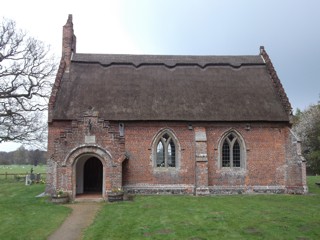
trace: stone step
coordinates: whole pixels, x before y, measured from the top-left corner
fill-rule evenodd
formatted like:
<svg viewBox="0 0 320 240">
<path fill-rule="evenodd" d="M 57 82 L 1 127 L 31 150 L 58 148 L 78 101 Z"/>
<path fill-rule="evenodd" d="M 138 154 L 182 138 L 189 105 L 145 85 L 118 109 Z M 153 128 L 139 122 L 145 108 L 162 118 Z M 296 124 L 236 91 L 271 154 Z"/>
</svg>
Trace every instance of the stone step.
<svg viewBox="0 0 320 240">
<path fill-rule="evenodd" d="M 90 193 L 88 194 L 81 194 L 76 196 L 74 200 L 74 202 L 103 202 L 104 200 L 102 196 L 102 194 L 94 194 Z"/>
<path fill-rule="evenodd" d="M 91 197 L 81 197 L 79 198 L 75 198 L 74 202 L 76 203 L 80 203 L 93 202 L 102 202 L 105 200 L 101 197 L 99 198 L 95 197 L 89 198 Z"/>
</svg>

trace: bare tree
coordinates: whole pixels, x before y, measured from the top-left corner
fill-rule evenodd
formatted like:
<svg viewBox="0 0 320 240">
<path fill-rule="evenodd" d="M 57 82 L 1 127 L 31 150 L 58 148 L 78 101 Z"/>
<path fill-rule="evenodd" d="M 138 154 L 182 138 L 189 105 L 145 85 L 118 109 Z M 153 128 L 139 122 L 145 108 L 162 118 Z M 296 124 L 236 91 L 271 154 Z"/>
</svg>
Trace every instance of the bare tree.
<svg viewBox="0 0 320 240">
<path fill-rule="evenodd" d="M 0 25 L 0 142 L 13 141 L 34 145 L 43 143 L 45 138 L 47 128 L 46 119 L 47 101 L 51 90 L 52 80 L 56 69 L 56 65 L 53 56 L 49 56 L 49 47 L 44 45 L 43 43 L 29 36 L 24 32 L 16 28 L 15 22 L 11 20 L 3 19 Z"/>
</svg>

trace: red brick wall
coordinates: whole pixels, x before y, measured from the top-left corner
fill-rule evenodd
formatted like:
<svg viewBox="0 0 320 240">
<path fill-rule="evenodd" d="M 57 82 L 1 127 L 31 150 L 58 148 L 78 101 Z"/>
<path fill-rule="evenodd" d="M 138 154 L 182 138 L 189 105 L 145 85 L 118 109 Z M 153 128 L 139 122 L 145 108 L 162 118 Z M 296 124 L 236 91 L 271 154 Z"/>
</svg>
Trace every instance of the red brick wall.
<svg viewBox="0 0 320 240">
<path fill-rule="evenodd" d="M 251 124 L 250 131 L 246 130 L 246 124 L 204 124 L 207 130 L 208 172 L 208 180 L 209 186 L 218 185 L 228 185 L 232 186 L 243 185 L 283 186 L 286 184 L 285 179 L 286 150 L 287 126 L 279 124 Z M 148 183 L 151 184 L 195 184 L 195 147 L 194 132 L 187 129 L 187 124 L 181 123 L 170 124 L 162 123 L 127 123 L 125 140 L 126 144 L 126 149 L 130 155 L 130 159 L 125 165 L 125 174 L 124 184 Z M 152 140 L 161 128 L 172 129 L 179 141 L 182 149 L 180 160 L 181 165 L 179 171 L 173 174 L 168 172 L 156 172 L 153 167 L 152 162 Z M 235 129 L 243 138 L 245 143 L 246 163 L 246 170 L 234 171 L 222 170 L 219 165 L 219 156 L 218 145 L 220 140 L 224 133 L 231 129 Z"/>
<path fill-rule="evenodd" d="M 106 149 L 112 156 L 112 160 L 115 165 L 111 169 L 105 170 L 108 175 L 105 186 L 109 188 L 122 185 L 129 188 L 133 186 L 150 188 L 147 192 L 154 186 L 160 189 L 170 186 L 178 186 L 183 185 L 187 192 L 194 192 L 193 188 L 209 186 L 211 193 L 258 192 L 286 192 L 286 187 L 295 188 L 304 187 L 302 164 L 298 155 L 287 125 L 278 123 L 252 123 L 248 126 L 243 123 L 191 123 L 194 127 L 190 130 L 187 122 L 124 122 L 124 138 L 119 136 L 119 122 L 110 123 L 98 118 L 93 118 L 93 133 L 96 137 L 96 145 Z M 61 164 L 72 149 L 84 144 L 84 136 L 88 130 L 86 120 L 76 122 L 54 122 L 49 125 L 49 139 L 48 150 L 51 161 Z M 222 137 L 230 130 L 235 130 L 243 140 L 244 152 L 246 156 L 245 168 L 233 170 L 220 167 L 219 146 Z M 158 134 L 165 129 L 170 130 L 178 141 L 176 148 L 178 154 L 176 169 L 161 169 L 154 167 L 153 156 L 153 143 Z M 57 168 L 57 186 L 66 186 L 71 189 L 73 184 L 70 176 L 73 166 L 69 165 L 63 169 Z M 195 129 L 205 129 L 206 139 L 196 144 L 195 137 Z M 196 165 L 196 148 L 202 153 L 203 148 L 207 150 L 207 156 Z M 124 160 L 125 153 L 129 155 L 129 159 Z M 49 184 L 52 173 L 49 168 Z"/>
<path fill-rule="evenodd" d="M 65 131 L 66 128 L 71 127 L 71 121 L 55 121 L 51 123 L 49 123 L 48 130 L 48 156 L 54 152 L 54 142 L 60 138 L 60 134 Z"/>
<path fill-rule="evenodd" d="M 229 125 L 212 126 L 207 129 L 208 139 L 208 146 L 209 169 L 209 185 L 281 185 L 285 185 L 284 166 L 286 163 L 285 153 L 286 135 L 287 135 L 286 131 L 287 127 L 283 125 L 269 124 L 250 124 L 250 130 L 246 130 L 246 124 L 239 124 L 235 125 L 227 124 Z M 219 166 L 219 156 L 218 145 L 220 140 L 224 133 L 231 129 L 236 130 L 242 137 L 244 141 L 246 158 L 246 170 L 235 173 L 234 171 L 222 170 Z"/>
<path fill-rule="evenodd" d="M 195 157 L 194 132 L 188 129 L 188 125 L 185 123 L 146 123 L 143 122 L 139 123 L 125 123 L 125 144 L 126 150 L 129 154 L 130 158 L 125 165 L 124 178 L 123 182 L 125 185 L 130 184 L 144 183 L 155 184 L 194 184 L 195 180 Z M 152 160 L 152 147 L 153 141 L 156 136 L 162 129 L 170 129 L 178 139 L 181 151 L 177 160 L 177 170 L 169 171 L 156 169 Z M 178 147 L 176 147 L 176 151 L 178 151 Z"/>
</svg>

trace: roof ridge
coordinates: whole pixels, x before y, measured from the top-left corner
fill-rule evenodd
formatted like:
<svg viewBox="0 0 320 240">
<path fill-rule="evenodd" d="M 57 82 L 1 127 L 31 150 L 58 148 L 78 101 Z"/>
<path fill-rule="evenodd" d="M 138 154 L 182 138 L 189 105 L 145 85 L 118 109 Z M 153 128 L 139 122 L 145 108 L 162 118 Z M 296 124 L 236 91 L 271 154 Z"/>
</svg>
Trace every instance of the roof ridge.
<svg viewBox="0 0 320 240">
<path fill-rule="evenodd" d="M 144 55 L 106 54 L 75 54 L 72 59 L 72 63 L 79 63 L 100 64 L 101 66 L 108 67 L 114 65 L 128 65 L 137 68 L 144 66 L 164 66 L 168 68 L 174 68 L 180 66 L 197 66 L 203 69 L 209 66 L 229 66 L 239 68 L 243 66 L 254 65 L 265 65 L 260 55 L 232 56 L 192 56 L 184 55 L 186 56 L 162 55 Z"/>
<path fill-rule="evenodd" d="M 104 67 L 119 66 L 132 66 L 138 69 L 138 68 L 146 66 L 164 66 L 167 68 L 172 69 L 178 67 L 193 66 L 198 67 L 202 69 L 206 69 L 207 67 L 218 66 L 226 66 L 238 69 L 244 66 L 263 66 L 266 64 L 262 63 L 243 63 L 239 64 L 225 63 L 208 63 L 204 64 L 194 63 L 177 63 L 170 65 L 171 64 L 152 62 L 148 63 L 144 62 L 137 64 L 135 64 L 131 62 L 112 62 L 108 64 L 104 64 L 98 61 L 92 62 L 91 60 L 90 62 L 84 61 L 72 61 L 76 63 L 94 64 L 98 64 Z"/>
<path fill-rule="evenodd" d="M 128 56 L 137 57 L 141 56 L 150 57 L 194 57 L 198 58 L 207 57 L 247 57 L 259 57 L 260 55 L 261 54 L 255 55 L 248 55 L 250 54 L 242 55 L 210 55 L 212 54 L 204 55 L 194 55 L 176 54 L 178 55 L 172 54 L 131 54 L 105 53 L 78 53 L 78 52 L 73 55 L 88 55 L 107 56 Z"/>
</svg>

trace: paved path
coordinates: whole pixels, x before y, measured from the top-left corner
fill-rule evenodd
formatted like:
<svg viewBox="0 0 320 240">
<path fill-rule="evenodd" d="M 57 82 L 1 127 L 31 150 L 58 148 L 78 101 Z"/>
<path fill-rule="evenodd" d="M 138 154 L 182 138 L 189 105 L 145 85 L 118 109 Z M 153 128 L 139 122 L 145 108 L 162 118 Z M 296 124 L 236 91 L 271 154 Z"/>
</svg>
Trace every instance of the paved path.
<svg viewBox="0 0 320 240">
<path fill-rule="evenodd" d="M 82 231 L 92 223 L 97 212 L 101 208 L 102 204 L 96 202 L 92 202 L 88 203 L 78 203 L 65 205 L 73 209 L 72 213 L 71 213 L 60 227 L 50 236 L 49 236 L 48 240 L 77 240 L 82 238 Z"/>
</svg>

